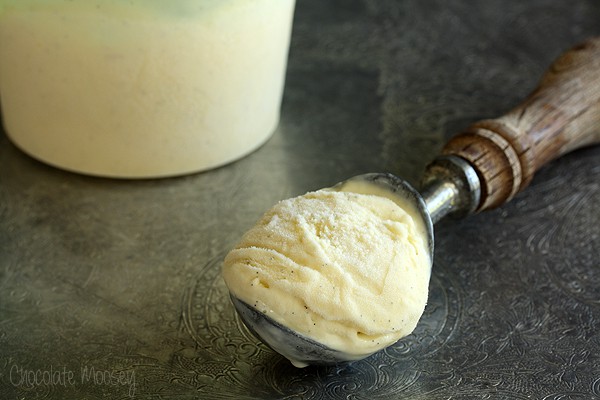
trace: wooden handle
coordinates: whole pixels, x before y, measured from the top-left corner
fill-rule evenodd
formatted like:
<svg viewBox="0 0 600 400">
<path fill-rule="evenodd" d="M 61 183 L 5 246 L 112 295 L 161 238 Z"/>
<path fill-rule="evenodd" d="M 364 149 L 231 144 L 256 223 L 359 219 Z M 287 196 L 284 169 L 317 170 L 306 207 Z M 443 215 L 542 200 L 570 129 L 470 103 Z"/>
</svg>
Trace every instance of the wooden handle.
<svg viewBox="0 0 600 400">
<path fill-rule="evenodd" d="M 566 52 L 555 61 L 543 77 L 539 85 L 524 102 L 500 118 L 478 122 L 451 139 L 442 150 L 442 154 L 455 155 L 464 158 L 474 167 L 481 181 L 481 200 L 478 211 L 494 208 L 508 201 L 518 192 L 528 185 L 539 168 L 548 162 L 574 149 L 600 142 L 600 37 L 587 41 Z"/>
</svg>

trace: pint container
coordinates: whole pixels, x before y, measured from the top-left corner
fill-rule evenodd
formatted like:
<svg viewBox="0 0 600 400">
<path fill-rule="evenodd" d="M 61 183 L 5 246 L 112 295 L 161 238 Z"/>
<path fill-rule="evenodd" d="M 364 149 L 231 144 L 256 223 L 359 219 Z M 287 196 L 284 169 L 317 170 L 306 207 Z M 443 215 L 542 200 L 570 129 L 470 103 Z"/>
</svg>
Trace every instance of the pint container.
<svg viewBox="0 0 600 400">
<path fill-rule="evenodd" d="M 30 155 L 46 163 L 72 171 L 107 177 L 140 178 L 171 176 L 206 170 L 235 160 L 254 150 L 268 139 L 278 124 L 295 0 L 0 0 L 0 99 L 5 131 L 14 144 Z"/>
</svg>

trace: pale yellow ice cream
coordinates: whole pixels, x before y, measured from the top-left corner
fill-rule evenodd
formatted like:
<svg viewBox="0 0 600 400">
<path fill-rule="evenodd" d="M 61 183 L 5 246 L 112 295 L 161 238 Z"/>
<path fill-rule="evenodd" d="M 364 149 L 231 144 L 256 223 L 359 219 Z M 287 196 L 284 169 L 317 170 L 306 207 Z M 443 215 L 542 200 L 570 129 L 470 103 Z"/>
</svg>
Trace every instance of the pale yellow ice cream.
<svg viewBox="0 0 600 400">
<path fill-rule="evenodd" d="M 421 316 L 427 301 L 431 264 L 426 231 L 421 217 L 412 206 L 391 194 L 365 183 L 353 182 L 343 187 L 321 190 L 280 202 L 265 214 L 243 237 L 238 245 L 225 258 L 223 269 L 225 282 L 234 296 L 283 325 L 332 349 L 360 358 L 384 348 L 412 332 Z"/>
<path fill-rule="evenodd" d="M 16 145 L 40 160 L 68 169 L 91 174 L 118 177 L 150 177 L 176 175 L 211 168 L 236 159 L 255 149 L 269 137 L 278 123 L 294 4 L 292 0 L 0 0 L 0 92 L 4 124 L 9 136 Z"/>
</svg>

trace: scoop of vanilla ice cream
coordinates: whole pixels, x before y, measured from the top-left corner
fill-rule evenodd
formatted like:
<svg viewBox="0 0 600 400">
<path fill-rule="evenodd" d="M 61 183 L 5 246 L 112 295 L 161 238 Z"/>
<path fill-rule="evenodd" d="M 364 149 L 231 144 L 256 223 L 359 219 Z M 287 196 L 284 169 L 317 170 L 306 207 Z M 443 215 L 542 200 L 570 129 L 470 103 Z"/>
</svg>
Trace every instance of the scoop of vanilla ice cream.
<svg viewBox="0 0 600 400">
<path fill-rule="evenodd" d="M 378 195 L 350 192 L 334 188 L 321 190 L 279 202 L 260 219 L 243 237 L 239 243 L 225 258 L 223 268 L 224 279 L 231 293 L 236 297 L 281 324 L 332 349 L 360 358 L 380 350 L 412 332 L 421 316 L 427 301 L 431 264 L 426 232 L 418 212 L 390 198 Z"/>
</svg>

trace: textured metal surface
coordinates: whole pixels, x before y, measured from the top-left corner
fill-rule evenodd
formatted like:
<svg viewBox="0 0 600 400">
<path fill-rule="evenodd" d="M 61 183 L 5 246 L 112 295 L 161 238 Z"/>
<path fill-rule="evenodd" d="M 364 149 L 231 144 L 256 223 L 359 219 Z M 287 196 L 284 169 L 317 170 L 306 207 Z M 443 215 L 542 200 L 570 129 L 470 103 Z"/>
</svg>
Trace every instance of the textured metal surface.
<svg viewBox="0 0 600 400">
<path fill-rule="evenodd" d="M 600 399 L 600 148 L 588 148 L 561 158 L 538 173 L 530 187 L 505 207 L 459 221 L 445 220 L 436 226 L 436 250 L 430 302 L 414 334 L 370 358 L 348 366 L 297 369 L 254 339 L 240 324 L 219 274 L 223 255 L 260 214 L 278 200 L 332 184 L 359 173 L 387 170 L 414 182 L 448 136 L 477 119 L 497 116 L 528 93 L 551 60 L 567 47 L 592 34 L 600 34 L 600 3 L 594 0 L 508 2 L 504 1 L 430 0 L 298 0 L 281 126 L 266 146 L 237 163 L 202 174 L 167 180 L 119 181 L 85 177 L 53 169 L 26 157 L 0 135 L 0 398 L 135 398 L 154 399 L 214 398 L 509 399 Z"/>
</svg>

